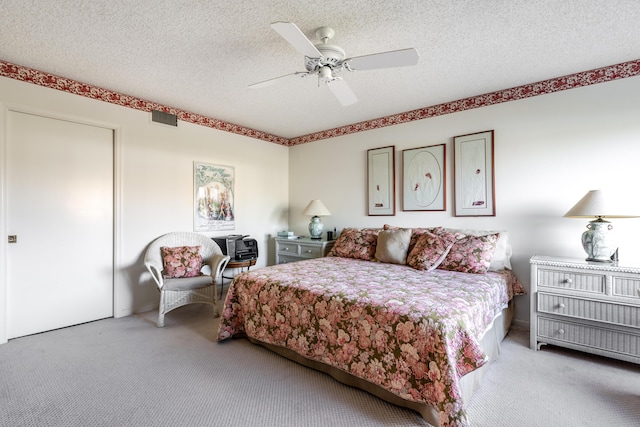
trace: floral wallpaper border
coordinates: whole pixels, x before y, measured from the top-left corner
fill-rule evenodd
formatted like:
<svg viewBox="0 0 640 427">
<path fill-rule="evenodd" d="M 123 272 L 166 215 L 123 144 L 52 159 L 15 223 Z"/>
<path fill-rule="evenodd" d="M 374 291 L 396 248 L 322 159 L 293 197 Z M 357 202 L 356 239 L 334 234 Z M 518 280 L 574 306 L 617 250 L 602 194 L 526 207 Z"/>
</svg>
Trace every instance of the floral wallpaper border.
<svg viewBox="0 0 640 427">
<path fill-rule="evenodd" d="M 339 127 L 289 139 L 213 118 L 156 103 L 105 89 L 0 60 L 0 76 L 6 77 L 94 99 L 148 112 L 155 110 L 177 115 L 179 120 L 286 146 L 293 146 L 321 140 L 380 128 L 438 116 L 561 91 L 640 75 L 640 59 L 529 84 L 432 106 Z"/>
<path fill-rule="evenodd" d="M 18 65 L 0 60 L 0 76 L 7 77 L 41 86 L 114 104 L 142 111 L 149 112 L 156 110 L 171 114 L 177 115 L 179 120 L 236 134 L 258 139 L 282 145 L 289 146 L 289 139 L 270 134 L 246 127 L 209 117 L 156 103 L 105 89 Z"/>
</svg>

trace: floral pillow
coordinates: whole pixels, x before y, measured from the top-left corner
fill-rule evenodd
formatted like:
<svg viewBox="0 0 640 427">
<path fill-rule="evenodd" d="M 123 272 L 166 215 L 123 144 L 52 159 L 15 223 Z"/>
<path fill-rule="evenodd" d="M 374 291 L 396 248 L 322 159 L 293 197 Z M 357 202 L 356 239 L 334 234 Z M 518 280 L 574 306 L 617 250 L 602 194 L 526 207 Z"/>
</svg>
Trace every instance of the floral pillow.
<svg viewBox="0 0 640 427">
<path fill-rule="evenodd" d="M 201 275 L 201 271 L 203 264 L 203 259 L 199 252 L 201 246 L 184 246 L 180 247 L 160 247 L 164 267 L 163 274 L 164 278 L 184 278 L 193 277 Z"/>
<path fill-rule="evenodd" d="M 456 235 L 452 233 L 443 233 L 439 235 L 423 229 L 420 233 L 416 234 L 414 246 L 407 256 L 407 264 L 416 269 L 430 271 L 436 268 L 442 263 L 457 239 Z"/>
<path fill-rule="evenodd" d="M 483 274 L 488 271 L 496 246 L 500 234 L 492 234 L 480 236 L 466 235 L 457 234 L 462 237 L 455 241 L 449 252 L 443 261 L 437 268 L 440 269 L 470 273 Z M 442 229 L 433 231 L 437 233 L 447 233 L 447 231 Z"/>
<path fill-rule="evenodd" d="M 432 233 L 433 228 L 416 228 L 412 230 L 412 234 L 408 249 L 410 253 L 414 248 L 417 243 L 418 238 L 422 235 L 428 233 Z"/>
<path fill-rule="evenodd" d="M 396 229 L 392 230 L 383 230 L 379 232 L 376 247 L 375 257 L 378 261 L 386 263 L 402 264 L 406 264 L 408 248 L 412 233 L 412 229 Z"/>
<path fill-rule="evenodd" d="M 335 256 L 339 257 L 361 259 L 370 261 L 375 258 L 377 240 L 380 229 L 366 228 L 362 229 L 352 228 L 344 228 L 334 245 L 327 256 Z"/>
<path fill-rule="evenodd" d="M 469 235 L 480 236 L 490 234 L 499 234 L 498 240 L 496 246 L 488 271 L 493 271 L 495 272 L 507 269 L 511 270 L 512 268 L 511 264 L 512 248 L 509 242 L 509 232 L 505 230 L 490 230 L 468 229 L 461 229 L 443 228 L 447 231 L 461 233 L 465 235 Z"/>
</svg>

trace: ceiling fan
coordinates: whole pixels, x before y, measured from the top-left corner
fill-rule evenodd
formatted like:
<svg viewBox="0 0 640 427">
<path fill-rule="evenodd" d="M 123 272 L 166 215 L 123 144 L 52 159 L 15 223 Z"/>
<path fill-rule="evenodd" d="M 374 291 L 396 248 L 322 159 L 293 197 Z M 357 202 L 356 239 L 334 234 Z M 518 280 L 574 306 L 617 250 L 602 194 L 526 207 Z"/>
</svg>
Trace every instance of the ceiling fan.
<svg viewBox="0 0 640 427">
<path fill-rule="evenodd" d="M 321 27 L 316 30 L 315 35 L 321 42 L 315 46 L 294 23 L 286 22 L 276 22 L 269 25 L 298 51 L 305 55 L 305 67 L 307 71 L 293 73 L 249 85 L 250 88 L 261 88 L 292 78 L 302 78 L 314 75 L 318 75 L 318 82 L 323 81 L 342 105 L 347 106 L 357 102 L 357 97 L 340 75 L 344 70 L 355 71 L 408 66 L 417 64 L 419 55 L 415 48 L 410 48 L 355 57 L 345 58 L 345 52 L 341 47 L 328 43 L 336 33 L 329 27 Z"/>
</svg>

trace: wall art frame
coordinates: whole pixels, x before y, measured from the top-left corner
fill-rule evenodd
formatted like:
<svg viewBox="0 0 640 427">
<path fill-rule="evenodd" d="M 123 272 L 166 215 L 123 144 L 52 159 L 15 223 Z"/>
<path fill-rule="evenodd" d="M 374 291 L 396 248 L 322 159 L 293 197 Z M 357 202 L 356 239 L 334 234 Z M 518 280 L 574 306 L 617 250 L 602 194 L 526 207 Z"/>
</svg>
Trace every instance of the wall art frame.
<svg viewBox="0 0 640 427">
<path fill-rule="evenodd" d="M 495 195 L 494 154 L 494 130 L 480 132 L 453 137 L 454 145 L 454 213 L 456 217 L 469 216 L 496 216 Z"/>
<path fill-rule="evenodd" d="M 367 187 L 368 191 L 367 196 L 367 214 L 370 216 L 394 216 L 396 212 L 395 199 L 395 146 L 388 146 L 379 148 L 367 150 Z"/>
<path fill-rule="evenodd" d="M 197 162 L 194 162 L 194 231 L 222 231 L 235 229 L 235 210 L 234 195 L 235 173 L 235 167 Z"/>
<path fill-rule="evenodd" d="M 403 150 L 402 155 L 402 211 L 446 211 L 446 144 L 435 145 Z"/>
</svg>

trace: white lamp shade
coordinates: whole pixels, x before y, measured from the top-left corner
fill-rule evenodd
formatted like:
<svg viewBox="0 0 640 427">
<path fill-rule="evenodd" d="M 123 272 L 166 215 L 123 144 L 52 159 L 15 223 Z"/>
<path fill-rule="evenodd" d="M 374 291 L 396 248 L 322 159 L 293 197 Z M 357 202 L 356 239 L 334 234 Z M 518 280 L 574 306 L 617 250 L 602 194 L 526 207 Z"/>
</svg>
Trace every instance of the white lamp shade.
<svg viewBox="0 0 640 427">
<path fill-rule="evenodd" d="M 601 190 L 591 190 L 570 209 L 564 216 L 570 218 L 591 218 L 595 217 L 604 218 L 628 218 L 639 217 L 637 215 L 621 212 L 621 208 L 616 206 L 607 199 L 605 193 Z"/>
<path fill-rule="evenodd" d="M 325 206 L 319 199 L 315 199 L 310 201 L 310 202 L 304 210 L 303 213 L 304 215 L 317 216 L 330 216 L 331 214 L 329 210 Z"/>
</svg>

